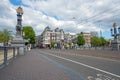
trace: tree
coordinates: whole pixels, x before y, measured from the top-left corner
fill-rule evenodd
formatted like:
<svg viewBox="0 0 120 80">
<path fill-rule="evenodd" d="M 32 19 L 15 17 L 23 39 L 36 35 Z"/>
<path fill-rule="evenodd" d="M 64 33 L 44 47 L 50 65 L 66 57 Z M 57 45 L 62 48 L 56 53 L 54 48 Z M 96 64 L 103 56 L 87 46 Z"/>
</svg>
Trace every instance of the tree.
<svg viewBox="0 0 120 80">
<path fill-rule="evenodd" d="M 100 46 L 101 42 L 100 38 L 96 36 L 93 36 L 91 39 L 91 45 L 95 47 Z"/>
<path fill-rule="evenodd" d="M 100 38 L 101 42 L 101 46 L 103 46 L 107 45 L 107 41 L 103 38 L 105 37 L 102 37 Z"/>
<path fill-rule="evenodd" d="M 51 42 L 51 46 L 53 49 L 56 43 L 55 42 Z"/>
<path fill-rule="evenodd" d="M 24 39 L 28 40 L 29 44 L 35 44 L 35 33 L 32 27 L 30 26 L 24 26 L 22 32 L 23 30 L 23 35 Z"/>
<path fill-rule="evenodd" d="M 0 42 L 4 43 L 4 46 L 7 46 L 8 42 L 10 39 L 10 34 L 8 30 L 6 29 L 2 30 L 4 31 L 0 31 Z"/>
<path fill-rule="evenodd" d="M 77 43 L 80 47 L 81 46 L 85 45 L 85 40 L 83 35 L 81 33 L 77 38 Z"/>
<path fill-rule="evenodd" d="M 3 33 L 4 32 L 0 31 L 0 43 L 4 42 L 3 41 Z"/>
</svg>

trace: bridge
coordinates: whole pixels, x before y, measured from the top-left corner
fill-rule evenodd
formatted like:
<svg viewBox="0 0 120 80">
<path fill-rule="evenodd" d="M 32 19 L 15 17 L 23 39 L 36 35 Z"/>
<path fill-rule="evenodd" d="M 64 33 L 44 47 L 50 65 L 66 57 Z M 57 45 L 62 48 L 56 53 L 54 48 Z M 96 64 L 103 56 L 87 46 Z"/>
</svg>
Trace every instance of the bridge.
<svg viewBox="0 0 120 80">
<path fill-rule="evenodd" d="M 18 50 L 19 48 L 12 47 L 8 48 L 7 47 L 5 48 L 1 48 L 0 53 L 1 65 L 0 68 L 0 80 L 95 80 L 99 79 L 104 80 L 106 79 L 111 80 L 120 80 L 120 73 L 119 69 L 120 65 L 120 55 L 118 51 L 106 51 L 96 50 L 98 51 L 93 50 L 89 51 L 90 50 L 52 50 L 46 49 L 32 49 L 31 51 L 27 51 L 25 54 L 25 55 L 20 56 L 18 52 Z M 4 52 L 4 50 L 7 50 L 7 53 L 6 51 Z M 6 55 L 2 55 L 3 53 Z M 109 55 L 109 56 L 106 55 L 110 54 Z M 6 58 L 5 56 L 6 56 L 8 57 Z M 91 54 L 92 56 L 89 55 Z M 97 57 L 100 56 L 102 57 Z M 110 57 L 111 56 L 113 57 Z"/>
</svg>

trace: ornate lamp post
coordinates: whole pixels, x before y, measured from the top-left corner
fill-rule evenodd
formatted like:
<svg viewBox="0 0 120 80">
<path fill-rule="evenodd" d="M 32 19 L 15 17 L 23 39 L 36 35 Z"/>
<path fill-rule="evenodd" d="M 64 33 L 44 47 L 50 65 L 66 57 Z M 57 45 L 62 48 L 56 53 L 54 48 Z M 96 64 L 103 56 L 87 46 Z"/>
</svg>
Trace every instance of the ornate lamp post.
<svg viewBox="0 0 120 80">
<path fill-rule="evenodd" d="M 109 30 L 111 31 L 111 35 L 114 36 L 114 40 L 112 42 L 112 50 L 120 50 L 120 40 L 118 38 L 120 35 L 120 27 L 118 27 L 118 34 L 117 31 L 117 25 L 114 21 L 113 26 L 114 29 Z"/>
<path fill-rule="evenodd" d="M 17 20 L 16 31 L 16 35 L 22 36 L 22 19 L 23 11 L 22 7 L 18 7 L 16 11 L 17 13 Z"/>
<path fill-rule="evenodd" d="M 22 19 L 23 11 L 22 7 L 18 7 L 16 11 L 17 13 L 17 19 L 16 32 L 16 36 L 12 38 L 14 39 L 11 41 L 11 46 L 15 46 L 20 48 L 19 49 L 18 52 L 19 50 L 19 55 L 24 55 L 25 53 L 25 45 L 24 44 L 25 42 L 23 38 L 24 34 L 22 34 Z"/>
</svg>

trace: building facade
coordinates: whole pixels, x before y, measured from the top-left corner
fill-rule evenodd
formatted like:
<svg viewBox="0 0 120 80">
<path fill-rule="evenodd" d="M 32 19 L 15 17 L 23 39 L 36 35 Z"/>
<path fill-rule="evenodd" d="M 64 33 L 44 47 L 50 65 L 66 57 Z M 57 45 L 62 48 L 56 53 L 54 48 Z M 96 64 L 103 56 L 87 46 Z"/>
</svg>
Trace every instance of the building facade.
<svg viewBox="0 0 120 80">
<path fill-rule="evenodd" d="M 92 31 L 90 32 L 91 36 L 91 37 L 96 36 L 98 36 L 98 32 L 94 31 Z"/>
<path fill-rule="evenodd" d="M 51 46 L 51 42 L 55 42 L 58 46 L 58 47 L 62 47 L 60 46 L 65 44 L 63 43 L 64 41 L 64 31 L 62 29 L 56 28 L 55 30 L 51 30 L 49 26 L 47 26 L 39 37 L 40 37 L 39 40 L 39 47 L 42 48 L 50 48 Z"/>
<path fill-rule="evenodd" d="M 86 42 L 84 46 L 86 47 L 90 47 L 91 45 L 91 33 L 84 33 L 86 32 L 82 33 L 84 37 L 85 41 Z"/>
<path fill-rule="evenodd" d="M 74 45 L 77 44 L 77 38 L 79 34 L 72 35 L 63 31 L 63 29 L 55 28 L 57 29 L 51 30 L 49 26 L 47 26 L 41 34 L 42 35 L 38 36 L 38 44 L 40 48 L 50 48 L 51 46 L 51 42 L 55 42 L 58 48 L 62 48 L 67 47 L 65 46 L 69 44 L 70 45 L 72 43 L 74 43 Z M 97 33 L 95 32 L 90 33 L 92 32 L 85 33 L 87 32 L 83 32 L 80 34 L 83 34 L 85 41 L 86 42 L 84 46 L 86 47 L 90 47 L 91 45 L 91 37 L 93 36 L 97 36 Z"/>
<path fill-rule="evenodd" d="M 75 38 L 72 39 L 74 43 L 77 43 L 77 39 L 78 35 L 82 34 L 85 40 L 85 45 L 83 46 L 87 47 L 90 47 L 91 45 L 91 33 L 82 32 L 80 33 L 73 37 Z"/>
</svg>

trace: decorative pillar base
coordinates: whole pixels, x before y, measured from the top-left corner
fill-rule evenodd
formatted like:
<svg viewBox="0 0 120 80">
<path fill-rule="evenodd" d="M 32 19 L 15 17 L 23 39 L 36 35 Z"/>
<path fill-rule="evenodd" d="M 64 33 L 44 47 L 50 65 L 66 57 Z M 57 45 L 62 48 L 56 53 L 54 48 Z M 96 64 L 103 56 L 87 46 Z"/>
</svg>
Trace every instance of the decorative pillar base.
<svg viewBox="0 0 120 80">
<path fill-rule="evenodd" d="M 15 36 L 11 42 L 11 46 L 14 46 L 19 47 L 19 53 L 18 51 L 19 55 L 24 55 L 25 53 L 25 49 L 24 38 L 23 40 L 22 36 L 17 36 L 19 35 Z"/>
<path fill-rule="evenodd" d="M 113 40 L 111 46 L 112 46 L 112 50 L 118 50 L 119 52 L 120 48 L 120 42 L 117 38 L 116 40 Z"/>
</svg>

